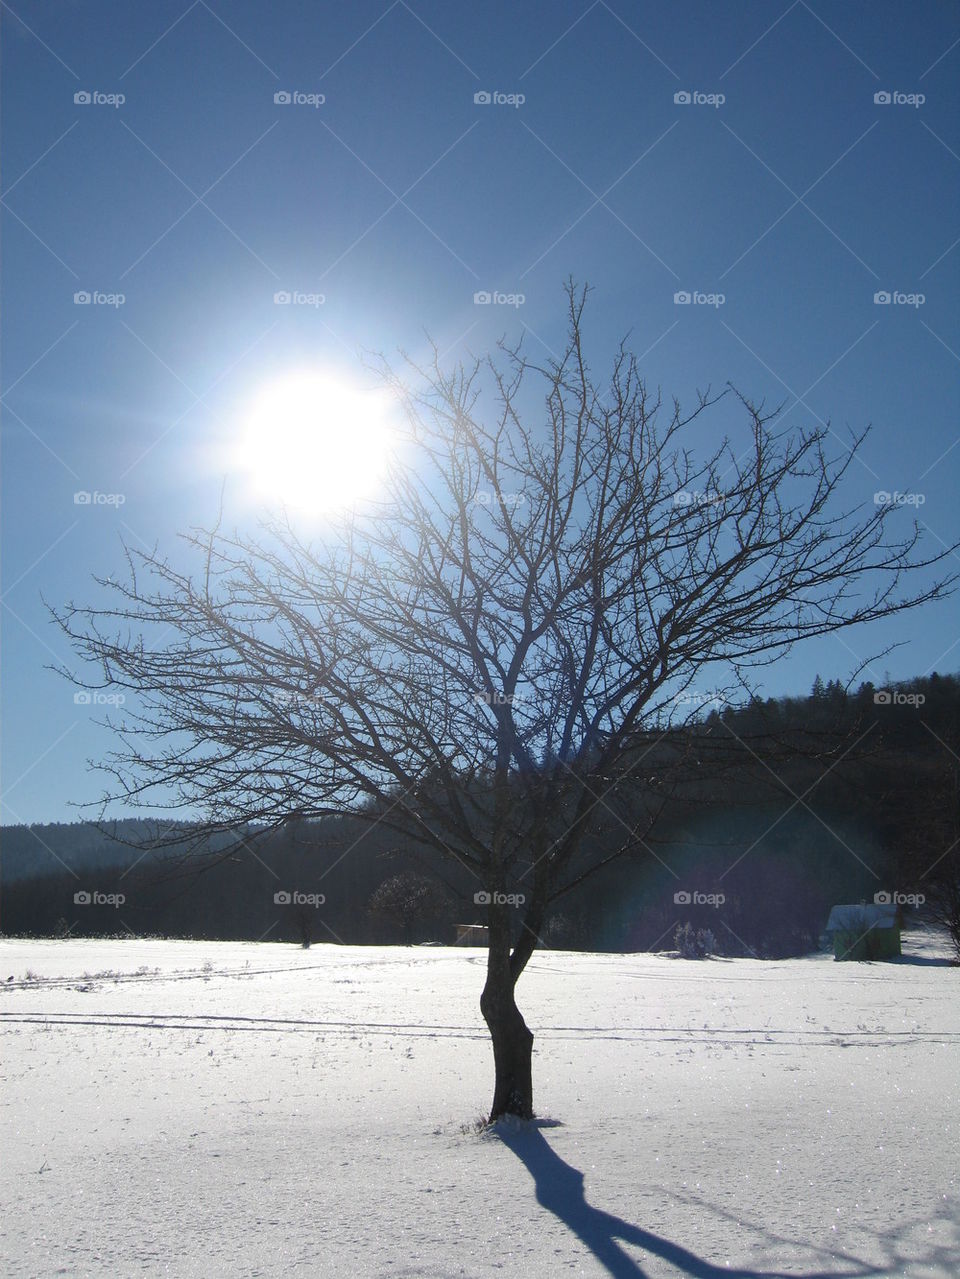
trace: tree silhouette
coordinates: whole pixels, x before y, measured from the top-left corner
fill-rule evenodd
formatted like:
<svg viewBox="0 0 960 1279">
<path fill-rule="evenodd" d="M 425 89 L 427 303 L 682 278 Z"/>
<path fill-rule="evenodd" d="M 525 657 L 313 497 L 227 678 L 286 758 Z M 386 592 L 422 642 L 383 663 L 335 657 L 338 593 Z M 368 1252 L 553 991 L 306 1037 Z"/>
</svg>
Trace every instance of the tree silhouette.
<svg viewBox="0 0 960 1279">
<path fill-rule="evenodd" d="M 368 909 L 371 915 L 398 927 L 406 944 L 411 944 L 424 929 L 449 927 L 452 903 L 448 895 L 435 881 L 409 871 L 405 871 L 385 879 L 371 896 Z"/>
<path fill-rule="evenodd" d="M 106 685 L 129 691 L 116 749 L 104 765 L 114 781 L 108 798 L 136 806 L 160 798 L 203 817 L 207 832 L 350 810 L 454 859 L 472 875 L 489 928 L 488 972 L 479 1004 L 492 1038 L 496 1077 L 491 1115 L 532 1115 L 531 1034 L 515 1001 L 515 987 L 542 934 L 550 904 L 614 857 L 639 847 L 672 778 L 697 765 L 662 730 L 692 713 L 684 695 L 705 672 L 745 687 L 752 668 L 775 661 L 800 641 L 875 620 L 944 595 L 957 580 L 928 573 L 952 548 L 921 555 L 916 523 L 892 538 L 887 525 L 905 514 L 897 508 L 846 509 L 837 499 L 863 435 L 831 454 L 830 430 L 776 430 L 776 417 L 731 388 L 716 396 L 701 392 L 689 413 L 649 392 L 635 356 L 621 343 L 604 387 L 591 375 L 581 339 L 587 291 L 567 285 L 568 339 L 561 357 L 538 364 L 504 341 L 492 357 L 445 373 L 436 352 L 428 369 L 383 373 L 405 411 L 405 440 L 378 505 L 347 517 L 316 546 L 280 517 L 256 538 L 215 528 L 185 535 L 199 566 L 193 574 L 154 552 L 127 551 L 128 577 L 101 583 L 109 601 L 55 614 L 81 655 L 100 665 Z M 744 431 L 693 460 L 695 425 L 722 399 L 743 417 Z M 544 421 L 531 425 L 531 380 L 544 390 Z"/>
</svg>

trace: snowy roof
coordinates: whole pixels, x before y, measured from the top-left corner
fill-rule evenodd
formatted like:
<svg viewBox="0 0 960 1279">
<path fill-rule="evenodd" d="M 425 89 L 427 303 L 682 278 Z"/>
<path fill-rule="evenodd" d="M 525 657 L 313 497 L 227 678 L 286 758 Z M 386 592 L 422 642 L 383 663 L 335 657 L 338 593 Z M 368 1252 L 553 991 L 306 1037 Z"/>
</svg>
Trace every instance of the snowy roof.
<svg viewBox="0 0 960 1279">
<path fill-rule="evenodd" d="M 874 928 L 888 928 L 896 926 L 896 907 L 891 904 L 865 904 L 855 905 L 835 905 L 831 910 L 825 932 L 831 932 L 841 930 L 858 930 L 862 932 Z"/>
</svg>

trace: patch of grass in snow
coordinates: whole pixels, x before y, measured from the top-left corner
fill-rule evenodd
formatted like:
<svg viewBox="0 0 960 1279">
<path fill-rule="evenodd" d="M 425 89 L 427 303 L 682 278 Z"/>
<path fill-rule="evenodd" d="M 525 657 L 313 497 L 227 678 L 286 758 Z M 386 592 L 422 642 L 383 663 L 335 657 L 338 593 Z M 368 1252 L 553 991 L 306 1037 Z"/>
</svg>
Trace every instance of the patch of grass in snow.
<svg viewBox="0 0 960 1279">
<path fill-rule="evenodd" d="M 473 1135 L 479 1137 L 489 1125 L 489 1121 L 486 1116 L 480 1115 L 471 1122 L 460 1125 L 460 1131 L 462 1135 L 467 1136 Z"/>
<path fill-rule="evenodd" d="M 502 1116 L 493 1122 L 482 1114 L 469 1123 L 462 1124 L 459 1131 L 464 1135 L 480 1138 L 503 1131 L 525 1131 L 536 1128 L 551 1128 L 563 1126 L 562 1121 L 547 1117 L 537 1117 L 527 1120 L 511 1115 Z"/>
</svg>

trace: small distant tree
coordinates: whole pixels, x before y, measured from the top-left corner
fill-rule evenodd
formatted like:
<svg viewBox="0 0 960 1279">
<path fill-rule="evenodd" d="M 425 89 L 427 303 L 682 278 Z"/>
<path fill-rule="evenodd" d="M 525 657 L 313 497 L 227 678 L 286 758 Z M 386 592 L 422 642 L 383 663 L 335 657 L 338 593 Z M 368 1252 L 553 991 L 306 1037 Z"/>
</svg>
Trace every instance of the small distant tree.
<svg viewBox="0 0 960 1279">
<path fill-rule="evenodd" d="M 960 851 L 955 847 L 947 853 L 944 864 L 933 871 L 929 883 L 929 912 L 932 918 L 947 931 L 954 952 L 954 962 L 960 965 Z"/>
<path fill-rule="evenodd" d="M 673 759 L 679 695 L 724 671 L 727 694 L 801 642 L 889 616 L 945 595 L 957 578 L 921 574 L 956 548 L 921 555 L 917 523 L 890 532 L 902 508 L 845 506 L 841 494 L 863 434 L 838 446 L 830 428 L 777 430 L 775 414 L 732 390 L 724 393 L 744 428 L 695 457 L 696 428 L 721 397 L 701 393 L 688 413 L 647 389 L 636 357 L 620 345 L 605 383 L 595 381 L 581 340 L 586 291 L 567 287 L 568 338 L 559 357 L 540 362 L 501 342 L 498 356 L 446 371 L 435 358 L 408 383 L 385 367 L 384 375 L 406 410 L 409 439 L 376 509 L 347 519 L 315 546 L 280 519 L 256 539 L 215 528 L 186 535 L 195 574 L 150 551 L 129 550 L 127 579 L 101 581 L 107 604 L 63 609 L 57 618 L 81 655 L 99 665 L 105 686 L 129 690 L 116 749 L 106 766 L 114 780 L 108 799 L 143 805 L 171 795 L 212 832 L 255 821 L 265 831 L 290 816 L 354 812 L 457 864 L 485 896 L 490 949 L 480 1007 L 490 1033 L 496 1073 L 490 1117 L 533 1114 L 532 1036 L 514 996 L 555 900 L 618 855 L 642 849 L 656 803 L 682 759 Z M 532 422 L 531 379 L 542 392 L 542 418 Z"/>
<path fill-rule="evenodd" d="M 716 939 L 711 929 L 702 928 L 695 930 L 691 923 L 687 922 L 677 926 L 674 938 L 674 947 L 682 958 L 691 959 L 701 959 L 708 958 L 715 954 L 717 947 Z"/>
<path fill-rule="evenodd" d="M 880 778 L 873 783 L 884 841 L 888 848 L 891 883 L 898 891 L 921 897 L 921 914 L 947 931 L 956 959 L 960 963 L 960 746 L 960 707 L 955 682 L 932 678 L 926 692 L 929 703 L 901 713 L 907 726 L 919 735 L 910 752 L 901 744 L 892 754 Z"/>
<path fill-rule="evenodd" d="M 368 911 L 373 918 L 384 921 L 399 929 L 405 943 L 410 944 L 425 932 L 442 930 L 450 925 L 452 903 L 446 891 L 437 883 L 421 875 L 406 871 L 385 879 L 371 896 Z"/>
<path fill-rule="evenodd" d="M 935 794 L 935 811 L 927 814 L 921 830 L 926 829 L 930 836 L 921 858 L 914 857 L 914 866 L 921 869 L 914 882 L 925 893 L 928 916 L 946 930 L 951 942 L 956 963 L 960 963 L 960 767 L 956 762 L 958 757 L 956 749 L 951 749 L 949 757 L 941 762 L 938 779 L 940 792 Z"/>
</svg>

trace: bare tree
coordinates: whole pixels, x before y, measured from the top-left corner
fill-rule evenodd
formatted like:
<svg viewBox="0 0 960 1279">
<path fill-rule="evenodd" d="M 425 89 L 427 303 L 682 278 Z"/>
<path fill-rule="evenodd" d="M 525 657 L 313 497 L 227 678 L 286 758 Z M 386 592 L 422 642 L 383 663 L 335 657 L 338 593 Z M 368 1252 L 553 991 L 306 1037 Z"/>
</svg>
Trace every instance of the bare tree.
<svg viewBox="0 0 960 1279">
<path fill-rule="evenodd" d="M 946 930 L 951 944 L 955 963 L 960 964 L 960 845 L 956 840 L 935 866 L 929 877 L 929 912 L 932 919 Z M 923 881 L 926 888 L 928 881 Z"/>
<path fill-rule="evenodd" d="M 368 908 L 371 915 L 399 928 L 405 943 L 409 945 L 413 942 L 417 930 L 444 928 L 450 928 L 452 900 L 437 882 L 409 871 L 405 871 L 385 879 L 371 896 Z"/>
<path fill-rule="evenodd" d="M 916 523 L 895 539 L 888 536 L 889 508 L 845 509 L 836 500 L 863 435 L 832 455 L 829 430 L 775 430 L 775 416 L 733 390 L 701 395 L 687 414 L 647 390 L 634 355 L 621 343 L 605 387 L 593 381 L 580 338 L 586 292 L 568 284 L 568 339 L 561 358 L 537 365 L 519 347 L 500 343 L 498 355 L 445 373 L 437 357 L 407 382 L 383 368 L 405 408 L 410 437 L 375 511 L 347 518 L 321 545 L 308 544 L 286 520 L 275 520 L 254 538 L 215 529 L 185 535 L 199 566 L 191 573 L 159 555 L 128 550 L 127 580 L 104 582 L 108 603 L 60 611 L 57 618 L 82 655 L 101 665 L 105 684 L 131 693 L 108 769 L 114 779 L 109 799 L 138 806 L 160 797 L 203 817 L 206 832 L 353 810 L 455 860 L 474 877 L 490 930 L 487 974 L 479 1005 L 492 1037 L 496 1076 L 491 1115 L 532 1115 L 531 1034 L 515 1001 L 515 989 L 557 898 L 613 856 L 642 844 L 659 786 L 681 760 L 668 729 L 693 682 L 716 670 L 745 685 L 752 667 L 776 661 L 797 642 L 881 618 L 942 596 L 956 580 L 924 573 L 949 552 L 921 555 Z M 698 464 L 689 446 L 696 424 L 723 396 L 744 420 L 744 437 L 720 442 Z M 546 392 L 543 424 L 529 426 L 531 380 Z M 621 836 L 597 853 L 600 823 Z"/>
<path fill-rule="evenodd" d="M 935 780 L 931 790 L 935 800 L 925 813 L 919 814 L 915 827 L 917 844 L 912 861 L 914 880 L 926 896 L 929 917 L 947 932 L 953 951 L 954 962 L 960 964 L 960 734 L 955 720 L 951 730 L 937 740 L 942 752 L 935 764 Z"/>
<path fill-rule="evenodd" d="M 943 736 L 934 735 L 941 752 L 928 765 L 929 785 L 922 790 L 918 788 L 916 767 L 911 771 L 912 789 L 907 791 L 906 779 L 902 774 L 891 798 L 899 804 L 899 812 L 906 831 L 899 848 L 898 867 L 908 891 L 919 890 L 925 899 L 925 915 L 947 933 L 956 963 L 960 963 L 960 752 L 960 739 L 955 726 Z"/>
</svg>

